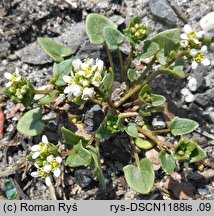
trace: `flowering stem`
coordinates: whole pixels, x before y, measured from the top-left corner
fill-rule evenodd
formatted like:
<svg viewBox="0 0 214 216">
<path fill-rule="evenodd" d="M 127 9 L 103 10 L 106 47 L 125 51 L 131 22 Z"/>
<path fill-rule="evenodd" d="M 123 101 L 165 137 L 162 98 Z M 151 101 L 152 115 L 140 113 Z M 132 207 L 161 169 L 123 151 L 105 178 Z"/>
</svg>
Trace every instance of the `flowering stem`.
<svg viewBox="0 0 214 216">
<path fill-rule="evenodd" d="M 121 113 L 120 112 L 119 117 L 129 118 L 130 117 L 136 117 L 140 114 L 137 112 L 127 112 L 125 113 Z"/>
<path fill-rule="evenodd" d="M 137 128 L 139 132 L 143 134 L 148 138 L 155 142 L 160 148 L 166 147 L 171 148 L 173 148 L 173 144 L 159 140 L 157 137 L 152 131 L 146 130 L 138 126 Z"/>
<path fill-rule="evenodd" d="M 138 83 L 142 81 L 142 79 L 143 81 L 146 76 L 148 72 L 152 67 L 152 66 L 154 63 L 156 59 L 156 57 L 154 56 L 147 66 L 143 72 L 137 80 L 136 83 Z"/>
<path fill-rule="evenodd" d="M 113 77 L 114 75 L 114 65 L 112 57 L 111 52 L 108 47 L 106 43 L 105 48 L 106 46 L 106 50 L 108 57 L 110 65 L 110 68 L 111 66 L 113 73 Z"/>
<path fill-rule="evenodd" d="M 157 76 L 162 72 L 158 70 L 156 71 L 149 76 L 141 83 L 140 83 L 129 89 L 127 93 L 118 101 L 114 103 L 114 107 L 117 108 L 121 105 L 128 99 L 141 89 L 143 86 L 150 82 Z"/>
<path fill-rule="evenodd" d="M 34 94 L 47 94 L 47 95 L 51 93 L 53 90 L 51 89 L 47 89 L 43 90 L 34 90 Z"/>
<path fill-rule="evenodd" d="M 128 69 L 132 59 L 133 59 L 134 49 L 132 46 L 128 57 L 125 63 L 124 69 L 124 73 L 126 73 Z"/>
<path fill-rule="evenodd" d="M 122 56 L 122 54 L 119 48 L 118 49 L 118 54 L 120 63 L 121 73 L 121 78 L 120 76 L 121 80 L 121 83 L 125 81 L 125 73 L 123 61 Z"/>
</svg>

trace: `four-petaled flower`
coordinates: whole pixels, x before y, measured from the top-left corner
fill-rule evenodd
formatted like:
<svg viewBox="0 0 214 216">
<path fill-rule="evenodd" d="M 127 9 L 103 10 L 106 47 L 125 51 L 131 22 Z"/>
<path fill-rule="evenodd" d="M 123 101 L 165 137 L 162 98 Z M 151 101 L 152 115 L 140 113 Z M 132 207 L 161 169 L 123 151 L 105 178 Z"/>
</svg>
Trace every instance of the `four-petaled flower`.
<svg viewBox="0 0 214 216">
<path fill-rule="evenodd" d="M 192 49 L 190 52 L 190 54 L 193 58 L 192 64 L 191 65 L 192 69 L 196 69 L 199 63 L 200 65 L 200 63 L 203 64 L 205 66 L 206 66 L 210 65 L 210 61 L 206 56 L 207 48 L 208 47 L 204 45 L 200 50 Z"/>
<path fill-rule="evenodd" d="M 190 43 L 191 43 L 193 40 L 194 44 L 199 45 L 201 44 L 200 40 L 205 32 L 204 31 L 194 32 L 191 27 L 190 25 L 186 24 L 183 29 L 184 34 L 183 32 L 180 36 L 181 40 L 182 38 L 181 42 L 181 46 L 184 45 L 185 47 Z"/>
<path fill-rule="evenodd" d="M 15 72 L 12 74 L 8 72 L 4 73 L 5 78 L 9 80 L 9 81 L 10 82 L 6 83 L 6 87 L 10 87 L 14 82 L 19 82 L 21 80 L 21 76 L 20 76 L 18 68 L 16 68 Z"/>
<path fill-rule="evenodd" d="M 42 142 L 38 144 L 31 147 L 31 151 L 33 152 L 32 157 L 32 159 L 35 159 L 39 157 L 43 152 L 47 151 L 48 146 L 48 142 L 49 143 L 47 138 L 44 134 L 42 137 Z"/>
</svg>

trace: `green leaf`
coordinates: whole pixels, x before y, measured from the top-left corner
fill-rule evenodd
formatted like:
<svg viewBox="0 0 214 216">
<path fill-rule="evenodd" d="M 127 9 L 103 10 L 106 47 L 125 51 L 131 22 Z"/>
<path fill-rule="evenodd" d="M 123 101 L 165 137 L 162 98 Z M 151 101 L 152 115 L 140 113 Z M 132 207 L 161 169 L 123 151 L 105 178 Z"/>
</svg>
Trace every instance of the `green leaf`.
<svg viewBox="0 0 214 216">
<path fill-rule="evenodd" d="M 161 151 L 159 155 L 160 165 L 161 163 L 162 168 L 166 173 L 170 175 L 171 174 L 173 173 L 176 166 L 176 162 L 174 158 L 169 154 L 167 153 L 165 149 Z"/>
<path fill-rule="evenodd" d="M 173 150 L 173 157 L 178 160 L 190 161 L 192 152 L 194 151 L 197 146 L 197 144 L 194 140 L 190 139 L 184 140 L 186 139 L 181 139 L 178 144 L 177 144 Z"/>
<path fill-rule="evenodd" d="M 102 84 L 102 88 L 105 93 L 107 94 L 104 96 L 108 98 L 110 93 L 111 93 L 110 91 L 114 82 L 113 77 L 114 77 L 112 73 L 110 72 L 111 73 L 106 73 L 103 79 Z"/>
<path fill-rule="evenodd" d="M 151 94 L 152 100 L 152 106 L 160 106 L 165 103 L 166 99 L 164 96 L 156 94 Z"/>
<path fill-rule="evenodd" d="M 4 184 L 6 196 L 8 200 L 15 200 L 17 196 L 17 191 L 13 184 L 10 180 L 6 180 L 5 184 Z"/>
<path fill-rule="evenodd" d="M 162 67 L 160 69 L 161 72 L 165 74 L 170 74 L 176 76 L 180 78 L 184 78 L 185 76 L 185 74 L 183 70 L 184 64 L 184 60 L 182 59 L 178 60 L 177 60 L 173 65 L 168 68 Z"/>
<path fill-rule="evenodd" d="M 124 35 L 118 30 L 114 28 L 109 27 L 105 27 L 103 31 L 103 35 L 106 43 L 108 47 L 110 50 L 114 50 L 118 49 L 119 45 L 123 42 L 124 38 Z"/>
<path fill-rule="evenodd" d="M 58 91 L 57 90 L 53 90 L 50 94 L 45 96 L 40 99 L 38 103 L 39 105 L 43 105 L 43 106 L 51 103 L 58 93 Z"/>
<path fill-rule="evenodd" d="M 189 164 L 190 163 L 194 163 L 205 159 L 206 158 L 206 154 L 204 150 L 199 146 L 196 146 L 196 147 L 192 152 L 190 156 Z"/>
<path fill-rule="evenodd" d="M 118 26 L 111 21 L 111 20 L 104 16 L 96 13 L 92 13 L 88 15 L 86 19 L 86 32 L 89 38 L 91 43 L 99 45 L 102 44 L 104 44 L 105 40 L 103 35 L 104 31 L 104 28 L 108 27 L 116 29 L 117 27 Z"/>
<path fill-rule="evenodd" d="M 159 45 L 156 43 L 149 40 L 147 41 L 146 41 L 143 48 L 143 52 L 138 55 L 139 57 L 143 59 L 148 58 L 154 55 L 158 52 L 159 48 Z"/>
<path fill-rule="evenodd" d="M 133 81 L 137 80 L 138 76 L 137 72 L 133 69 L 128 69 L 127 74 L 128 78 L 130 81 L 131 82 L 135 82 Z"/>
<path fill-rule="evenodd" d="M 41 119 L 42 115 L 42 111 L 40 108 L 36 108 L 29 111 L 22 116 L 17 125 L 17 130 L 21 133 L 28 136 L 35 136 L 43 132 L 45 125 Z"/>
<path fill-rule="evenodd" d="M 47 54 L 57 62 L 60 62 L 64 60 L 63 56 L 64 57 L 65 57 L 69 56 L 74 53 L 71 48 L 68 47 L 56 42 L 53 40 L 49 38 L 45 37 L 38 37 L 38 42 L 43 49 L 44 49 Z"/>
<path fill-rule="evenodd" d="M 198 123 L 195 121 L 190 119 L 175 117 L 172 121 L 170 125 L 170 128 L 171 132 L 174 136 L 183 135 L 189 133 L 193 131 L 198 127 Z"/>
<path fill-rule="evenodd" d="M 154 180 L 155 176 L 153 166 L 151 160 L 147 158 L 145 158 L 140 161 L 139 167 L 137 167 L 133 165 L 128 165 L 123 168 L 124 174 L 125 174 L 125 178 L 128 184 L 131 188 L 137 192 L 144 194 L 148 194 L 150 191 L 154 183 Z"/>
<path fill-rule="evenodd" d="M 83 145 L 87 144 L 88 142 L 88 140 L 87 140 L 83 137 L 76 134 L 69 130 L 64 127 L 62 127 L 61 130 L 63 138 L 65 143 L 71 145 L 75 145 L 79 143 L 81 141 Z"/>
<path fill-rule="evenodd" d="M 147 150 L 153 148 L 155 144 L 153 141 L 146 139 L 138 138 L 134 140 L 135 145 L 139 148 L 145 150 Z"/>
<path fill-rule="evenodd" d="M 137 125 L 134 123 L 129 123 L 128 127 L 125 129 L 126 133 L 132 137 L 137 138 L 138 138 L 138 134 Z"/>
<path fill-rule="evenodd" d="M 119 132 L 119 129 L 117 127 L 117 119 L 118 121 L 117 117 L 111 114 L 108 114 L 105 119 L 96 132 L 95 136 L 99 139 L 103 139 L 107 140 L 111 137 L 113 133 Z"/>
<path fill-rule="evenodd" d="M 72 60 L 70 59 L 63 61 L 57 64 L 58 63 L 54 63 L 53 70 L 54 79 L 52 80 L 54 80 L 54 84 L 58 86 L 65 86 L 66 84 L 63 79 L 63 76 L 67 75 L 71 75 L 70 74 L 72 67 Z"/>
<path fill-rule="evenodd" d="M 180 39 L 180 30 L 176 28 L 177 29 L 172 29 L 164 31 L 156 35 L 150 39 L 149 40 L 149 41 L 154 42 L 159 45 L 159 51 L 158 51 L 156 56 L 159 61 L 162 65 L 164 65 L 171 60 L 170 55 L 171 51 L 175 52 L 179 49 L 180 43 L 179 45 Z"/>
<path fill-rule="evenodd" d="M 97 153 L 93 152 L 95 151 L 89 150 L 91 154 L 92 158 L 90 165 L 91 168 L 94 172 L 97 177 L 102 188 L 105 189 L 106 187 L 106 183 L 102 170 L 100 160 L 98 158 Z"/>
<path fill-rule="evenodd" d="M 72 167 L 75 167 L 84 166 L 90 163 L 92 158 L 91 154 L 88 150 L 84 148 L 81 141 L 78 144 L 74 145 L 72 151 L 73 149 L 76 153 L 69 155 L 66 160 L 65 165 Z"/>
</svg>

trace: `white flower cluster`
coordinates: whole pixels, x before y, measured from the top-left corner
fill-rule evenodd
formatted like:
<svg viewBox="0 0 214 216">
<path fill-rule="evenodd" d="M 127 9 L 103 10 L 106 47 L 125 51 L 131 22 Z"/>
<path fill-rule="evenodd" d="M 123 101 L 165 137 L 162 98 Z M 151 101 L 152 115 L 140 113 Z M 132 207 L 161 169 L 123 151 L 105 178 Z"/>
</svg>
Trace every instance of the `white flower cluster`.
<svg viewBox="0 0 214 216">
<path fill-rule="evenodd" d="M 34 164 L 37 169 L 37 171 L 32 172 L 31 175 L 33 177 L 40 177 L 45 178 L 45 182 L 47 186 L 50 186 L 51 182 L 50 175 L 53 173 L 55 177 L 59 177 L 61 172 L 60 170 L 60 166 L 62 162 L 62 158 L 59 156 L 54 156 L 54 155 L 49 153 L 49 142 L 46 136 L 44 134 L 42 137 L 42 142 L 37 145 L 35 145 L 31 147 L 32 155 L 32 159 L 35 160 Z"/>
<path fill-rule="evenodd" d="M 180 42 L 181 47 L 185 50 L 189 50 L 189 53 L 192 59 L 193 59 L 191 67 L 193 68 L 191 69 L 196 69 L 198 65 L 198 64 L 202 64 L 205 66 L 211 65 L 210 64 L 210 60 L 206 57 L 207 47 L 208 46 L 203 45 L 202 38 L 205 32 L 204 31 L 194 32 L 191 27 L 190 25 L 186 24 L 183 29 L 184 34 L 183 32 L 180 36 L 182 40 Z"/>
<path fill-rule="evenodd" d="M 10 82 L 6 83 L 6 87 L 10 87 L 14 82 L 19 82 L 21 80 L 21 76 L 20 76 L 18 68 L 16 68 L 15 72 L 12 74 L 8 72 L 4 73 L 5 78 L 9 80 L 8 81 Z"/>
<path fill-rule="evenodd" d="M 80 98 L 83 100 L 88 100 L 89 98 L 93 98 L 95 95 L 95 91 L 93 86 L 98 87 L 101 85 L 103 78 L 104 68 L 104 64 L 102 60 L 96 59 L 97 60 L 91 59 L 85 59 L 83 63 L 80 59 L 77 59 L 72 62 L 73 67 L 70 73 L 70 76 L 67 75 L 63 76 L 63 80 L 67 83 L 68 86 L 64 89 L 64 93 L 68 95 L 67 96 L 68 100 L 71 100 L 75 98 Z"/>
</svg>

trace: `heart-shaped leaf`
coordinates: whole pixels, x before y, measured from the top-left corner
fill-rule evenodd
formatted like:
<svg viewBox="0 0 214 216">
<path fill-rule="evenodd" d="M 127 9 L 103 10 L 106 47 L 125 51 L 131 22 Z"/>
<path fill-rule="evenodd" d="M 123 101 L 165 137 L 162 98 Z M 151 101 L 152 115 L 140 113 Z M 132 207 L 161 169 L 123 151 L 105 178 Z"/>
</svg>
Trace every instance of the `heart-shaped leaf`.
<svg viewBox="0 0 214 216">
<path fill-rule="evenodd" d="M 130 123 L 126 129 L 125 128 L 126 133 L 132 137 L 137 138 L 138 138 L 138 134 L 137 125 L 134 123 Z"/>
<path fill-rule="evenodd" d="M 20 120 L 19 121 L 17 125 L 17 130 L 21 133 L 28 136 L 35 136 L 43 132 L 44 128 L 45 125 L 41 119 L 42 115 L 42 111 L 40 108 L 36 108 L 34 109 L 33 109 L 24 114 Z"/>
<path fill-rule="evenodd" d="M 10 180 L 7 180 L 4 185 L 7 199 L 10 200 L 15 200 L 17 196 L 17 191 L 13 184 Z"/>
<path fill-rule="evenodd" d="M 109 27 L 105 27 L 103 33 L 104 38 L 107 45 L 110 50 L 114 50 L 118 49 L 119 45 L 123 42 L 124 38 L 124 35 L 118 30 L 114 28 Z"/>
<path fill-rule="evenodd" d="M 91 155 L 91 153 L 86 149 L 82 146 L 82 142 L 80 141 L 78 144 L 74 145 L 72 150 L 75 150 L 73 151 L 77 153 L 71 154 L 71 155 L 67 157 L 66 162 L 65 164 L 71 167 L 76 167 L 83 166 L 89 164 L 92 158 Z"/>
<path fill-rule="evenodd" d="M 195 121 L 190 119 L 175 117 L 172 121 L 170 125 L 170 129 L 172 134 L 175 136 L 179 135 L 183 135 L 189 133 L 193 131 L 198 127 L 198 123 Z"/>
<path fill-rule="evenodd" d="M 150 159 L 146 158 L 140 160 L 139 168 L 133 165 L 128 165 L 123 168 L 124 174 L 125 174 L 125 178 L 128 184 L 131 188 L 137 192 L 144 194 L 145 194 L 149 193 L 154 183 L 155 174 L 154 173 L 153 165 Z"/>
<path fill-rule="evenodd" d="M 59 43 L 58 43 L 51 39 L 46 37 L 39 37 L 38 40 L 38 42 L 43 49 L 44 49 L 47 54 L 57 62 L 60 62 L 64 60 L 63 56 L 64 57 L 70 56 L 73 52 L 72 49 Z"/>
<path fill-rule="evenodd" d="M 92 13 L 88 15 L 86 19 L 86 32 L 89 38 L 91 43 L 99 45 L 102 44 L 104 44 L 105 40 L 103 34 L 104 28 L 108 27 L 116 29 L 117 27 L 118 26 L 111 21 L 111 20 L 104 16 L 99 14 L 93 13 Z"/>
<path fill-rule="evenodd" d="M 166 173 L 170 175 L 171 174 L 173 173 L 176 166 L 176 162 L 174 158 L 169 154 L 165 151 L 167 150 L 162 150 L 159 155 L 160 165 L 161 163 L 162 168 Z"/>
</svg>

